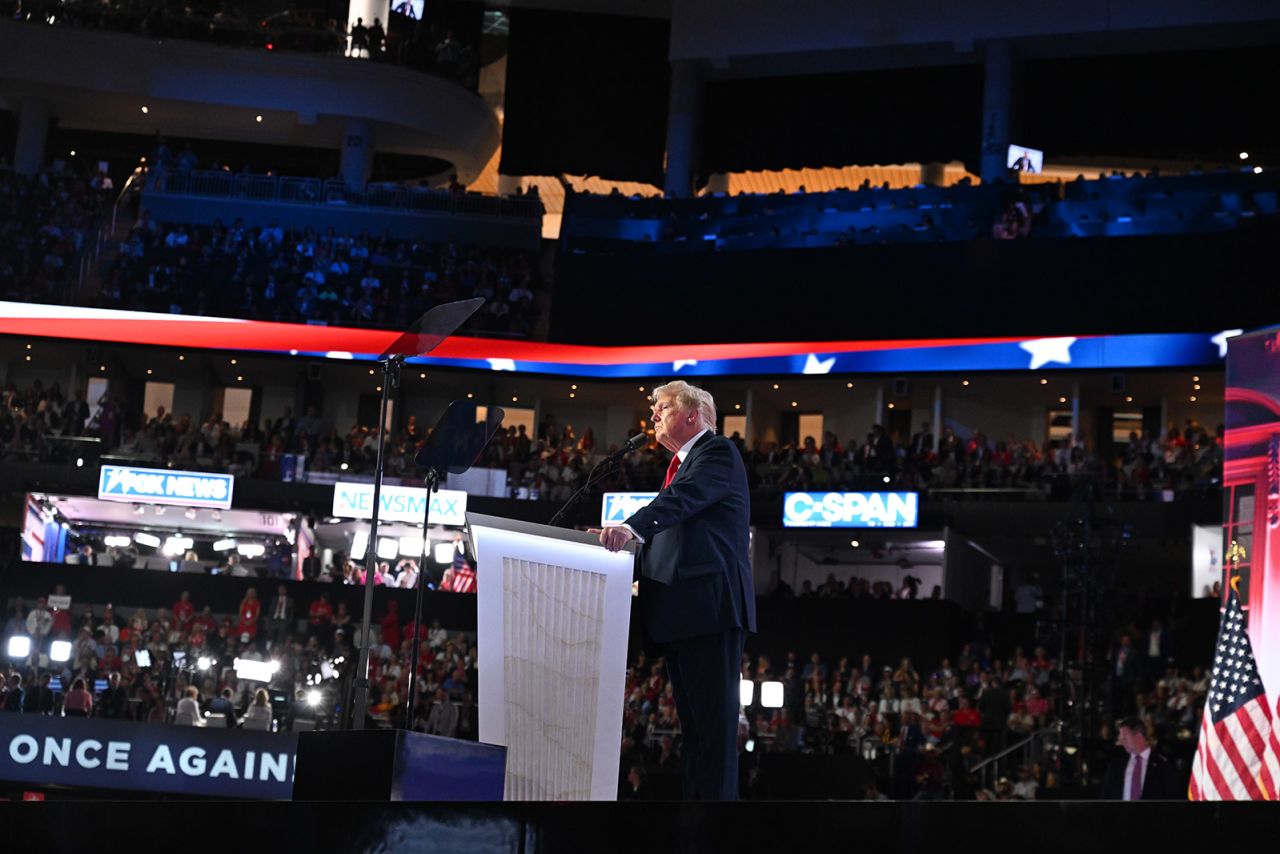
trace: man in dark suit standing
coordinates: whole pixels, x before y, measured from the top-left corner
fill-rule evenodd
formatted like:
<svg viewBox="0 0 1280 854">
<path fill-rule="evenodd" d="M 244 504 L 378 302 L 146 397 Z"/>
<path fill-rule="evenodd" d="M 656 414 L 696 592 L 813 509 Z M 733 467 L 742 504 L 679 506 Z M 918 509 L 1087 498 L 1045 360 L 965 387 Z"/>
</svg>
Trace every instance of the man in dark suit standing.
<svg viewBox="0 0 1280 854">
<path fill-rule="evenodd" d="M 686 800 L 736 800 L 738 796 L 738 732 L 740 664 L 747 633 L 755 630 L 755 601 L 748 547 L 750 502 L 745 467 L 732 441 L 716 434 L 715 400 L 705 391 L 678 380 L 654 389 L 652 413 L 656 441 L 674 454 L 662 489 L 651 503 L 628 518 L 624 525 L 600 531 L 601 543 L 615 551 L 633 539 L 639 541 L 640 601 L 645 631 L 654 642 L 666 645 L 665 659 L 683 732 L 683 781 Z"/>
<path fill-rule="evenodd" d="M 286 585 L 280 584 L 277 590 L 277 594 L 273 599 L 266 617 L 267 638 L 272 647 L 287 642 L 290 631 L 294 628 L 295 612 L 294 600 L 288 595 Z"/>
<path fill-rule="evenodd" d="M 1182 779 L 1168 759 L 1152 750 L 1142 721 L 1134 716 L 1122 721 L 1119 726 L 1119 742 L 1125 748 L 1126 756 L 1115 760 L 1109 765 L 1102 784 L 1101 798 L 1111 800 L 1185 800 L 1187 796 L 1187 779 Z"/>
</svg>

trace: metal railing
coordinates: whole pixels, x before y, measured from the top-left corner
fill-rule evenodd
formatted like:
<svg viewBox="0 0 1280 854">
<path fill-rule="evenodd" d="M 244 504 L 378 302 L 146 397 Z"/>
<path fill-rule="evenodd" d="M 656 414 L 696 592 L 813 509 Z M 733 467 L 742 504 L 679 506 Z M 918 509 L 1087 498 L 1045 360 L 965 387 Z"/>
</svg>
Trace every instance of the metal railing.
<svg viewBox="0 0 1280 854">
<path fill-rule="evenodd" d="M 1009 768 L 1032 764 L 1041 760 L 1060 744 L 1061 736 L 1062 722 L 1058 721 L 1029 735 L 1023 739 L 993 755 L 978 762 L 969 769 L 970 773 L 979 776 L 984 788 L 991 789 L 996 781 L 1002 776 L 1008 776 L 1007 772 Z"/>
<path fill-rule="evenodd" d="M 343 181 L 197 170 L 189 172 L 173 172 L 147 177 L 148 192 L 169 195 L 232 199 L 256 202 L 335 206 L 353 208 L 482 217 L 538 220 L 543 212 L 541 202 L 533 197 L 479 195 L 395 184 L 371 184 L 361 188 L 350 188 Z"/>
</svg>

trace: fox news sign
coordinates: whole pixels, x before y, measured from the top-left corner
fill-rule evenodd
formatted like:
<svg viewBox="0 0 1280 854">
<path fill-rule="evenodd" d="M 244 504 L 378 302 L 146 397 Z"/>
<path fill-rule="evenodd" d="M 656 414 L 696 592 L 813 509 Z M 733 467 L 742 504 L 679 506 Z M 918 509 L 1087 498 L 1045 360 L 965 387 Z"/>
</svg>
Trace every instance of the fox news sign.
<svg viewBox="0 0 1280 854">
<path fill-rule="evenodd" d="M 783 527 L 841 527 L 864 528 L 882 527 L 915 528 L 918 523 L 918 494 L 913 492 L 829 492 L 825 493 L 794 492 L 785 494 Z"/>
<path fill-rule="evenodd" d="M 380 507 L 379 516 L 380 521 L 422 522 L 427 499 L 427 489 L 383 484 L 379 499 Z M 332 515 L 336 517 L 367 519 L 372 518 L 374 484 L 339 482 L 334 486 Z M 441 489 L 431 494 L 430 522 L 447 526 L 465 526 L 467 492 Z"/>
<path fill-rule="evenodd" d="M 231 507 L 234 482 L 234 475 L 211 473 L 163 470 L 104 464 L 100 470 L 98 497 L 105 500 L 227 509 Z"/>
<path fill-rule="evenodd" d="M 657 492 L 607 492 L 603 493 L 601 527 L 617 526 L 622 524 L 633 514 L 647 505 L 657 496 Z"/>
</svg>

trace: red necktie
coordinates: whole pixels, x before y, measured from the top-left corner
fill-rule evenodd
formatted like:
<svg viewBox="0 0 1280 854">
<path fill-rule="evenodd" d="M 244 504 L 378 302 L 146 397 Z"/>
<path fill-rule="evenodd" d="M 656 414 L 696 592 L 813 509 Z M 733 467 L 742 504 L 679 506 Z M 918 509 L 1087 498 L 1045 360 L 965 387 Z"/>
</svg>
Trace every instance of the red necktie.
<svg viewBox="0 0 1280 854">
<path fill-rule="evenodd" d="M 666 489 L 673 479 L 681 463 L 679 454 L 673 456 L 669 464 L 662 488 Z"/>
<path fill-rule="evenodd" d="M 1142 759 L 1141 755 L 1134 755 L 1134 761 L 1133 770 L 1130 787 L 1129 800 L 1134 801 L 1141 800 L 1142 786 Z"/>
</svg>

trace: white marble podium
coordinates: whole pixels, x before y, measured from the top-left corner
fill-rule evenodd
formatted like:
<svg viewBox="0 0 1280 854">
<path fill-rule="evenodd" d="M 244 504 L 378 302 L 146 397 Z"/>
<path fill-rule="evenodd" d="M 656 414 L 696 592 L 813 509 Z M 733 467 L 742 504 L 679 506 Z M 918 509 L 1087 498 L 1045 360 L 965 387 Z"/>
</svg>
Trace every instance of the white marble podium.
<svg viewBox="0 0 1280 854">
<path fill-rule="evenodd" d="M 507 747 L 504 800 L 615 800 L 617 792 L 634 553 L 609 553 L 594 536 L 582 532 L 468 513 L 467 518 L 477 559 L 479 741 Z"/>
</svg>

